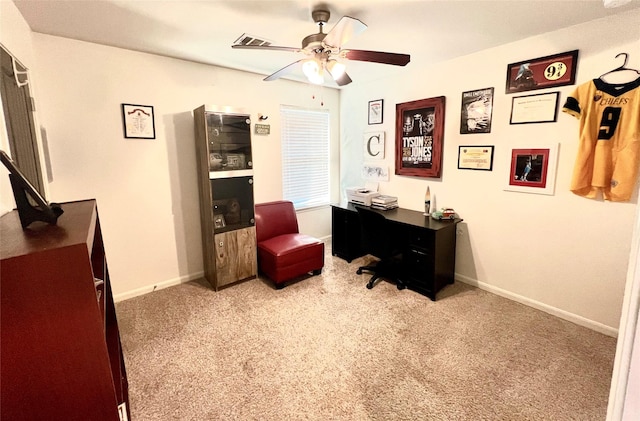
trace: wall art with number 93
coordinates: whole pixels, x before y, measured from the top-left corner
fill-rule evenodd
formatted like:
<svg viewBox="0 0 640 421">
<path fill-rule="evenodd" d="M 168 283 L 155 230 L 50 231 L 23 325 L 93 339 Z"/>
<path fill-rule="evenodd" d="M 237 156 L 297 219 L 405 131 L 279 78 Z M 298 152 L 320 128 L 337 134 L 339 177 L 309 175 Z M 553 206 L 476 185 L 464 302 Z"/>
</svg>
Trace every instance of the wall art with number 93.
<svg viewBox="0 0 640 421">
<path fill-rule="evenodd" d="M 509 64 L 507 68 L 506 86 L 505 93 L 508 94 L 518 92 L 534 90 L 574 84 L 577 65 L 578 50 L 574 50 L 567 52 L 523 61 L 515 63 Z"/>
</svg>

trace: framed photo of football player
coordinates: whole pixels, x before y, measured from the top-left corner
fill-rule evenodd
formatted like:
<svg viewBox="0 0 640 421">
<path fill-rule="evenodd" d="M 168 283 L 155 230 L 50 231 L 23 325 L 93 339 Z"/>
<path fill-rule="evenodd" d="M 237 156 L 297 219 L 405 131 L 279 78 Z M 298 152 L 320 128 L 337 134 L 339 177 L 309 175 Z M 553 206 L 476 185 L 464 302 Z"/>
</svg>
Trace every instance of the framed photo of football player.
<svg viewBox="0 0 640 421">
<path fill-rule="evenodd" d="M 558 148 L 558 144 L 531 148 L 511 148 L 511 161 L 507 183 L 504 190 L 520 192 L 550 195 L 554 195 Z"/>
<path fill-rule="evenodd" d="M 445 96 L 436 97 L 409 102 L 396 104 L 396 158 L 395 175 L 402 175 L 437 178 L 441 176 L 445 110 Z"/>
<path fill-rule="evenodd" d="M 518 92 L 549 88 L 567 85 L 571 85 L 575 83 L 576 68 L 578 55 L 578 50 L 573 50 L 568 52 L 527 60 L 509 64 L 507 68 L 506 85 L 505 93 L 508 94 Z"/>
<path fill-rule="evenodd" d="M 494 88 L 492 87 L 462 93 L 461 119 L 460 130 L 460 134 L 485 133 L 491 133 L 492 108 L 494 92 Z"/>
</svg>

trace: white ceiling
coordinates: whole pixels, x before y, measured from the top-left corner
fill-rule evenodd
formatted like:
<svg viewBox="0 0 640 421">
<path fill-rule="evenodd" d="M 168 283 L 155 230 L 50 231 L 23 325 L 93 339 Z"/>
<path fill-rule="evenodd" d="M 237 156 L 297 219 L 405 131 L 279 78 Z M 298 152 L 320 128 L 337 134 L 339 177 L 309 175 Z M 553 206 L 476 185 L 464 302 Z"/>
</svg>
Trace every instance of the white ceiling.
<svg viewBox="0 0 640 421">
<path fill-rule="evenodd" d="M 303 57 L 301 53 L 281 51 L 245 50 L 232 49 L 231 44 L 244 33 L 271 41 L 275 45 L 298 47 L 305 36 L 319 31 L 311 16 L 311 10 L 321 2 L 314 0 L 152 0 L 87 0 L 81 1 L 59 0 L 13 0 L 34 32 L 53 35 L 253 72 L 266 76 Z M 545 0 L 539 1 L 517 0 L 486 1 L 432 0 L 338 0 L 327 3 L 332 16 L 323 32 L 328 32 L 343 14 L 357 18 L 368 25 L 368 29 L 347 43 L 346 48 L 403 53 L 412 55 L 408 66 L 424 66 L 562 28 L 640 7 L 640 0 L 615 8 L 605 8 L 601 0 Z M 354 82 L 401 74 L 403 67 L 351 61 L 347 70 Z M 514 57 L 514 61 L 531 58 L 524 50 L 521 57 Z"/>
</svg>

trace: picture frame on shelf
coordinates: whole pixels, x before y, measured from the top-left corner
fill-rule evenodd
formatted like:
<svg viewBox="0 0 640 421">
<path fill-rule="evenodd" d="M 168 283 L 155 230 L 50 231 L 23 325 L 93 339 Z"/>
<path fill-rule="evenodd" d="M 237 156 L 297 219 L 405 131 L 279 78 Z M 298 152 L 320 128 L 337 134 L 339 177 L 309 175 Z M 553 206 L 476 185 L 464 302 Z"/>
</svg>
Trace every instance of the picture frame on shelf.
<svg viewBox="0 0 640 421">
<path fill-rule="evenodd" d="M 491 133 L 492 109 L 494 93 L 494 87 L 462 92 L 461 109 L 461 115 L 460 134 Z"/>
<path fill-rule="evenodd" d="M 554 195 L 558 150 L 558 143 L 546 146 L 539 146 L 528 148 L 511 148 L 510 153 L 511 162 L 509 168 L 508 180 L 505 186 L 504 190 L 509 191 L 549 195 Z"/>
<path fill-rule="evenodd" d="M 226 156 L 226 163 L 225 170 L 237 170 L 246 168 L 245 159 L 245 155 L 241 153 L 227 153 Z"/>
<path fill-rule="evenodd" d="M 508 94 L 512 93 L 570 85 L 575 84 L 575 79 L 577 66 L 578 50 L 574 50 L 566 52 L 508 64 L 507 69 L 505 93 Z"/>
<path fill-rule="evenodd" d="M 368 124 L 370 125 L 383 123 L 383 99 L 376 99 L 378 100 L 369 101 L 368 106 Z"/>
<path fill-rule="evenodd" d="M 215 228 L 222 228 L 226 226 L 226 223 L 225 218 L 223 214 L 215 214 L 214 217 L 214 224 Z"/>
<path fill-rule="evenodd" d="M 445 115 L 445 97 L 441 96 L 414 101 L 396 104 L 396 150 L 395 175 L 401 175 L 434 178 L 439 178 L 441 174 Z"/>
<path fill-rule="evenodd" d="M 541 123 L 556 122 L 558 114 L 559 91 L 553 92 L 512 97 L 512 106 L 510 120 L 510 124 L 520 124 Z"/>
<path fill-rule="evenodd" d="M 155 139 L 154 107 L 152 106 L 122 103 L 121 106 L 123 122 L 124 136 L 125 138 L 134 139 Z"/>
<path fill-rule="evenodd" d="M 460 145 L 458 153 L 458 169 L 492 171 L 494 154 L 494 145 Z"/>
</svg>

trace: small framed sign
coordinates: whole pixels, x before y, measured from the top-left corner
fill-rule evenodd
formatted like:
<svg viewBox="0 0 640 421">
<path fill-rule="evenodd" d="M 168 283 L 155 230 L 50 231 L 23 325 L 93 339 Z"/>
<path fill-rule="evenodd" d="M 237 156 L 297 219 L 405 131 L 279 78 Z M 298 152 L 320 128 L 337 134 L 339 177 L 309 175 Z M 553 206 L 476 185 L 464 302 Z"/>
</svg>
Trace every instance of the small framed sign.
<svg viewBox="0 0 640 421">
<path fill-rule="evenodd" d="M 380 132 L 373 132 L 364 134 L 364 155 L 366 160 L 379 160 L 384 159 L 385 155 L 385 135 L 384 130 Z"/>
<path fill-rule="evenodd" d="M 523 61 L 515 63 L 509 64 L 507 69 L 506 86 L 505 94 L 526 91 L 549 88 L 574 84 L 575 80 L 578 50 L 575 50 L 567 52 Z"/>
<path fill-rule="evenodd" d="M 377 99 L 379 100 L 369 101 L 368 110 L 368 125 L 377 124 L 381 124 L 383 121 L 383 99 Z"/>
<path fill-rule="evenodd" d="M 268 124 L 255 124 L 254 129 L 254 134 L 259 135 L 269 135 L 270 133 L 270 125 Z"/>
<path fill-rule="evenodd" d="M 155 139 L 154 108 L 150 106 L 121 103 L 124 132 L 124 138 L 145 139 Z"/>
</svg>

